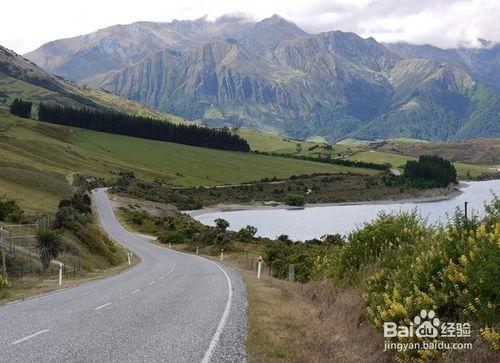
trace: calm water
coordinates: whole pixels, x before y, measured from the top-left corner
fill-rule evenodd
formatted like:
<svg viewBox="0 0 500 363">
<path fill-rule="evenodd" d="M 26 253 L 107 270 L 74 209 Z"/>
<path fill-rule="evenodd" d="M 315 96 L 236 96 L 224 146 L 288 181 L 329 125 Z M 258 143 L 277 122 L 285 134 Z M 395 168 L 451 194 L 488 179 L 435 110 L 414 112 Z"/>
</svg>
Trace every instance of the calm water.
<svg viewBox="0 0 500 363">
<path fill-rule="evenodd" d="M 212 225 L 215 218 L 222 218 L 230 222 L 230 230 L 237 230 L 248 225 L 252 225 L 258 228 L 257 235 L 273 238 L 281 234 L 286 234 L 294 240 L 304 240 L 320 237 L 326 234 L 338 233 L 345 234 L 364 222 L 374 219 L 380 211 L 407 211 L 416 208 L 419 214 L 432 222 L 445 220 L 448 215 L 452 215 L 456 207 L 463 208 L 465 201 L 469 202 L 469 211 L 482 215 L 484 203 L 493 200 L 492 192 L 500 197 L 500 180 L 493 180 L 489 181 L 468 182 L 462 194 L 450 200 L 435 202 L 409 203 L 379 204 L 368 204 L 336 206 L 313 207 L 296 210 L 277 209 L 267 210 L 251 210 L 208 213 L 193 217 L 206 225 Z"/>
</svg>

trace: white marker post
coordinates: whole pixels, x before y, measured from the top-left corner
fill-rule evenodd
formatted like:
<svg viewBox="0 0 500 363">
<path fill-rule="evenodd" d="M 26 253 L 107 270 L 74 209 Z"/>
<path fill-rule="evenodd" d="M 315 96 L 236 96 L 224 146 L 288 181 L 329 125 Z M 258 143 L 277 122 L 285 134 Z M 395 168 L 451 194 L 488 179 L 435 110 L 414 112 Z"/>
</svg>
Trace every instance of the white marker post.
<svg viewBox="0 0 500 363">
<path fill-rule="evenodd" d="M 127 253 L 128 260 L 128 264 L 130 267 L 131 263 L 131 254 L 129 253 Z"/>
<path fill-rule="evenodd" d="M 169 243 L 169 248 L 171 248 L 171 243 Z"/>
<path fill-rule="evenodd" d="M 261 272 L 262 260 L 262 256 L 259 256 L 258 262 L 257 273 L 257 279 L 260 279 L 261 277 Z"/>
<path fill-rule="evenodd" d="M 224 251 L 222 248 L 221 251 L 220 260 L 223 261 Z"/>
<path fill-rule="evenodd" d="M 62 279 L 63 267 L 63 263 L 61 262 L 60 261 L 59 268 L 60 266 L 59 271 L 59 286 L 62 286 Z"/>
<path fill-rule="evenodd" d="M 196 254 L 199 254 L 199 247 L 197 246 L 196 250 Z"/>
</svg>

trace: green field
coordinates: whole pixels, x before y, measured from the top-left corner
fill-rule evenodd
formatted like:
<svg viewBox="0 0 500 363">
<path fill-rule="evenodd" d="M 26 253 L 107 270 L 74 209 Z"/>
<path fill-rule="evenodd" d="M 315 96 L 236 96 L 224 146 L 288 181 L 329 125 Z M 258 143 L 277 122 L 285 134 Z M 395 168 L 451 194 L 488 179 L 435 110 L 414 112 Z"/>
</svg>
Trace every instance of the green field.
<svg viewBox="0 0 500 363">
<path fill-rule="evenodd" d="M 403 166 L 407 160 L 411 160 L 415 158 L 413 158 L 402 155 L 385 152 L 373 151 L 367 151 L 359 152 L 348 158 L 351 160 L 355 160 L 359 161 L 380 163 L 383 162 L 390 163 L 392 166 L 397 167 Z"/>
<path fill-rule="evenodd" d="M 31 212 L 48 212 L 54 210 L 58 201 L 70 192 L 69 184 L 74 173 L 106 177 L 111 177 L 120 171 L 133 171 L 140 177 L 150 180 L 158 179 L 173 185 L 187 186 L 233 184 L 257 180 L 266 177 L 275 177 L 283 178 L 299 174 L 347 172 L 364 173 L 374 173 L 372 171 L 292 159 L 210 149 L 103 133 L 81 129 L 77 129 L 14 117 L 4 110 L 0 110 L 0 193 L 5 193 L 19 200 L 22 207 Z"/>
<path fill-rule="evenodd" d="M 313 140 L 303 141 L 285 138 L 281 136 L 253 129 L 246 129 L 242 128 L 236 130 L 235 133 L 247 141 L 253 151 L 268 152 L 284 154 L 290 154 L 304 156 L 313 156 L 329 154 L 334 157 L 345 154 L 353 149 L 351 145 L 335 144 L 329 149 L 325 148 L 326 144 L 321 139 L 317 138 Z M 360 149 L 355 147 L 355 150 Z"/>
<path fill-rule="evenodd" d="M 349 157 L 350 160 L 380 163 L 389 163 L 394 167 L 402 167 L 409 160 L 416 160 L 416 158 L 409 156 L 387 152 L 370 150 L 372 151 L 364 151 L 356 153 Z M 478 164 L 471 164 L 459 162 L 454 162 L 453 164 L 457 170 L 458 176 L 461 179 L 475 178 L 483 174 L 493 173 L 496 168 L 494 165 Z"/>
</svg>

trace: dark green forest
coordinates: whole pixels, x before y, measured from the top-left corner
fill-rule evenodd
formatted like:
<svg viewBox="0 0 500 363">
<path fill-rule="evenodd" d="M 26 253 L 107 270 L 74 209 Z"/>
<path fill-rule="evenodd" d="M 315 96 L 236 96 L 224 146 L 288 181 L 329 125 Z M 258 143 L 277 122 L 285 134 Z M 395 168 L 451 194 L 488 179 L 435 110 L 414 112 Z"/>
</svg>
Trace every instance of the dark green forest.
<svg viewBox="0 0 500 363">
<path fill-rule="evenodd" d="M 191 125 L 182 125 L 154 119 L 148 117 L 134 116 L 113 111 L 94 110 L 87 108 L 78 109 L 74 108 L 48 105 L 41 103 L 39 107 L 39 120 L 67 126 L 71 126 L 117 134 L 143 138 L 147 139 L 165 141 L 189 145 L 219 149 L 248 152 L 250 148 L 247 142 L 238 136 L 231 134 L 227 129 L 214 129 Z"/>
<path fill-rule="evenodd" d="M 32 103 L 16 98 L 10 107 L 10 113 L 11 113 L 20 117 L 26 118 L 30 118 L 31 116 L 32 107 Z"/>
<path fill-rule="evenodd" d="M 408 161 L 405 166 L 404 172 L 404 176 L 413 181 L 420 182 L 424 184 L 430 184 L 431 187 L 446 187 L 451 183 L 455 183 L 457 179 L 457 175 L 455 167 L 451 163 L 451 162 L 435 155 L 423 155 L 419 157 L 418 161 Z"/>
</svg>

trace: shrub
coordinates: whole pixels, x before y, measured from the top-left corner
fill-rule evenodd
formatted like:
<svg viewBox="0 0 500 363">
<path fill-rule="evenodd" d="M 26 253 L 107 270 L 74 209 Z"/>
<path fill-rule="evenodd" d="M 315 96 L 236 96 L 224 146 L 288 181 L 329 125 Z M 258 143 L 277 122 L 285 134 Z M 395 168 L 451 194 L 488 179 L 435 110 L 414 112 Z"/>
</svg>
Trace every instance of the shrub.
<svg viewBox="0 0 500 363">
<path fill-rule="evenodd" d="M 296 206 L 303 206 L 305 203 L 305 199 L 303 196 L 295 194 L 288 194 L 284 197 L 284 201 L 287 205 Z"/>
<path fill-rule="evenodd" d="M 322 242 L 325 244 L 335 246 L 342 246 L 345 244 L 345 240 L 343 236 L 339 234 L 329 234 L 321 237 Z"/>
<path fill-rule="evenodd" d="M 58 212 L 56 213 L 55 224 L 57 228 L 67 228 L 74 231 L 78 230 L 81 226 L 92 222 L 91 209 L 91 201 L 89 196 L 84 193 L 75 193 L 71 198 L 60 200 L 58 207 Z"/>
<path fill-rule="evenodd" d="M 116 247 L 116 245 L 95 226 L 91 224 L 86 225 L 81 227 L 75 231 L 75 234 L 82 243 L 93 253 L 103 257 L 112 265 L 117 265 L 120 261 Z"/>
<path fill-rule="evenodd" d="M 482 331 L 479 335 L 494 347 L 500 343 L 496 330 L 498 326 L 495 319 L 500 287 L 500 248 L 498 244 L 500 240 L 500 203 L 496 197 L 494 203 L 486 209 L 487 215 L 482 222 L 475 218 L 466 219 L 458 212 L 447 225 L 428 229 L 431 233 L 418 236 L 410 243 L 402 244 L 391 254 L 381 252 L 383 257 L 378 260 L 380 267 L 368 280 L 368 291 L 365 297 L 368 319 L 380 328 L 384 321 L 393 321 L 400 324 L 407 324 L 421 309 L 434 310 L 443 322 L 450 321 L 461 321 L 473 323 L 473 331 Z M 420 352 L 412 352 L 416 357 L 423 358 Z"/>
<path fill-rule="evenodd" d="M 7 197 L 3 194 L 0 198 L 0 220 L 15 223 L 22 223 L 25 218 L 23 210 L 19 206 L 15 200 Z"/>
<path fill-rule="evenodd" d="M 254 237 L 257 232 L 257 228 L 253 226 L 249 225 L 245 226 L 247 227 L 242 228 L 238 231 L 238 235 L 241 237 L 244 242 L 249 242 Z"/>
<path fill-rule="evenodd" d="M 65 206 L 59 208 L 56 214 L 55 223 L 56 227 L 61 228 L 66 228 L 70 230 L 77 230 L 80 226 L 92 222 L 91 214 L 84 214 L 79 212 L 72 206 Z"/>
<path fill-rule="evenodd" d="M 230 225 L 231 224 L 227 221 L 221 218 L 218 218 L 214 220 L 214 221 L 216 225 L 216 229 L 221 233 L 225 232 Z"/>
<path fill-rule="evenodd" d="M 8 288 L 10 285 L 7 279 L 7 278 L 0 274 L 0 290 L 3 289 Z"/>
<path fill-rule="evenodd" d="M 159 241 L 162 243 L 180 244 L 185 242 L 184 237 L 182 233 L 175 231 L 177 232 L 169 233 L 161 233 L 159 237 Z"/>
<path fill-rule="evenodd" d="M 392 259 L 403 246 L 413 244 L 422 237 L 426 237 L 429 233 L 415 211 L 412 212 L 396 214 L 388 214 L 383 212 L 379 214 L 376 220 L 365 223 L 363 227 L 351 233 L 348 237 L 348 242 L 342 252 L 340 263 L 340 270 L 341 278 L 347 277 L 357 279 L 360 277 L 359 271 L 362 267 L 373 263 L 377 260 L 382 260 L 390 264 Z"/>
</svg>

